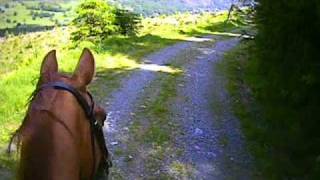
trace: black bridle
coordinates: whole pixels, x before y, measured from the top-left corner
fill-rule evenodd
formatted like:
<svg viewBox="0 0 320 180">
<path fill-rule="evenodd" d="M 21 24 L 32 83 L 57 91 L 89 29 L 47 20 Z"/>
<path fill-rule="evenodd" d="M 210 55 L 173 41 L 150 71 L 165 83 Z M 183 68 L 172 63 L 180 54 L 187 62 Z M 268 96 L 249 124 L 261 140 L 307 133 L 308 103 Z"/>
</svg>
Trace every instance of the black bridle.
<svg viewBox="0 0 320 180">
<path fill-rule="evenodd" d="M 95 104 L 92 96 L 88 91 L 87 93 L 90 98 L 91 103 L 90 105 L 77 89 L 63 82 L 51 82 L 40 86 L 40 88 L 36 90 L 38 92 L 45 89 L 53 88 L 53 89 L 66 91 L 72 94 L 76 99 L 84 111 L 87 118 L 88 118 L 90 126 L 91 132 L 91 143 L 92 149 L 93 163 L 92 178 L 94 175 L 96 161 L 95 150 L 95 142 L 94 137 L 96 137 L 98 144 L 98 145 L 102 152 L 104 161 L 100 163 L 101 166 L 104 170 L 107 175 L 109 174 L 109 168 L 112 167 L 112 163 L 110 159 L 109 153 L 105 143 L 103 132 L 103 124 L 101 124 L 96 120 L 94 112 L 94 106 Z"/>
</svg>

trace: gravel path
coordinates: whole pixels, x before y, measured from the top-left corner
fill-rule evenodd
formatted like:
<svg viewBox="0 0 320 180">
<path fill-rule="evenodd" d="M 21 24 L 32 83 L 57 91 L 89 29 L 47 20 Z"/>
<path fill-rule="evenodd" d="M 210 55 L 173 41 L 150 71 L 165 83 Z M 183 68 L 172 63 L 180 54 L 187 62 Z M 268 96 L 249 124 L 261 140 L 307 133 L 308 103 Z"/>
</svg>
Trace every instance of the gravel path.
<svg viewBox="0 0 320 180">
<path fill-rule="evenodd" d="M 178 141 L 185 147 L 185 154 L 180 160 L 186 164 L 191 164 L 194 168 L 192 172 L 194 179 L 253 179 L 253 172 L 252 159 L 245 148 L 245 144 L 241 133 L 238 119 L 233 115 L 227 91 L 225 87 L 226 80 L 223 76 L 216 72 L 216 63 L 223 58 L 223 53 L 229 50 L 238 44 L 239 39 L 230 39 L 232 40 L 221 41 L 210 47 L 200 49 L 202 53 L 193 64 L 189 64 L 186 68 L 186 75 L 184 78 L 185 83 L 184 87 L 180 87 L 178 91 L 180 96 L 187 97 L 187 100 L 183 102 L 179 101 L 174 105 L 177 112 L 176 116 L 178 121 L 182 122 L 185 131 L 185 135 L 181 136 Z"/>
<path fill-rule="evenodd" d="M 229 50 L 238 44 L 239 40 L 235 39 L 220 41 L 215 44 L 212 43 L 206 46 L 198 46 L 196 45 L 209 39 L 207 38 L 199 38 L 192 42 L 184 42 L 171 46 L 151 55 L 144 59 L 144 62 L 159 65 L 164 65 L 172 61 L 183 52 L 193 48 L 198 48 L 199 54 L 196 59 L 192 59 L 185 67 L 186 71 L 182 79 L 183 85 L 179 83 L 177 99 L 173 104 L 171 108 L 174 115 L 173 121 L 180 125 L 183 136 L 176 137 L 176 146 L 183 149 L 183 154 L 176 159 L 171 159 L 170 161 L 178 161 L 188 166 L 187 179 L 253 179 L 253 173 L 252 159 L 246 150 L 244 141 L 240 129 L 238 121 L 231 111 L 228 93 L 225 88 L 226 79 L 215 71 L 216 63 L 223 57 L 223 53 Z M 145 93 L 145 89 L 157 79 L 157 72 L 146 70 L 138 70 L 122 81 L 121 88 L 113 92 L 107 100 L 106 107 L 108 114 L 105 129 L 108 146 L 113 154 L 120 149 L 125 153 L 130 140 L 130 132 L 128 127 L 131 125 L 140 102 Z M 138 178 L 133 169 L 131 169 L 125 164 L 128 160 L 128 155 L 115 155 L 113 160 L 115 165 L 113 170 L 120 174 L 121 179 L 143 179 L 143 176 Z M 143 165 L 136 167 L 136 170 L 143 174 Z"/>
<path fill-rule="evenodd" d="M 157 76 L 158 72 L 147 70 L 140 69 L 142 70 L 138 70 L 122 81 L 120 89 L 118 89 L 112 93 L 110 97 L 107 100 L 106 107 L 107 113 L 107 122 L 104 128 L 106 133 L 105 135 L 108 146 L 113 153 L 118 149 L 124 150 L 127 148 L 125 142 L 127 142 L 130 134 L 128 130 L 128 126 L 132 125 L 132 116 L 136 109 L 139 98 L 143 95 L 144 91 L 148 86 Z M 191 47 L 193 43 L 209 40 L 206 38 L 196 38 L 192 40 L 196 42 L 183 42 L 166 48 L 145 58 L 144 58 L 143 62 L 150 64 L 160 65 L 164 65 L 168 63 L 178 55 L 180 51 L 187 49 Z M 129 173 L 125 165 L 126 157 L 123 156 L 113 160 L 115 165 L 115 168 L 119 170 L 121 174 L 127 174 Z"/>
</svg>

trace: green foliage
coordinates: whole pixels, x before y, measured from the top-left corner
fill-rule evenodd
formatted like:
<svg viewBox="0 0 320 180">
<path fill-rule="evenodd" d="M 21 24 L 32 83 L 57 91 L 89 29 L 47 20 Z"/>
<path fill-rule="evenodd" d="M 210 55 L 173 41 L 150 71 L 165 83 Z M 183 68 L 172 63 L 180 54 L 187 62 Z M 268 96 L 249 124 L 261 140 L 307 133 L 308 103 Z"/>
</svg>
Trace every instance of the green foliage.
<svg viewBox="0 0 320 180">
<path fill-rule="evenodd" d="M 137 33 L 141 19 L 138 15 L 130 11 L 114 7 L 110 5 L 106 2 L 102 0 L 87 0 L 82 3 L 77 9 L 77 17 L 73 20 L 73 24 L 75 25 L 77 29 L 72 35 L 72 39 L 75 41 L 86 39 L 91 39 L 95 41 L 99 41 L 105 39 L 112 34 L 133 35 Z"/>
<path fill-rule="evenodd" d="M 63 12 L 67 11 L 67 9 L 62 7 L 60 4 L 52 2 L 38 2 L 40 3 L 32 4 L 27 4 L 26 7 L 27 9 L 32 10 L 40 10 L 44 11 L 59 12 Z"/>
<path fill-rule="evenodd" d="M 138 29 L 141 22 L 141 19 L 139 15 L 133 12 L 126 10 L 118 8 L 116 8 L 115 13 L 116 16 L 115 21 L 115 25 L 117 25 L 119 29 L 119 33 L 123 35 L 133 35 L 137 34 Z"/>
<path fill-rule="evenodd" d="M 59 12 L 65 12 L 66 10 L 61 7 L 62 6 L 56 3 L 52 3 L 40 2 L 39 4 L 39 8 L 42 10 L 46 11 Z"/>
<path fill-rule="evenodd" d="M 72 39 L 75 41 L 86 39 L 90 39 L 95 38 L 93 39 L 100 38 L 97 40 L 102 40 L 106 38 L 114 32 L 116 31 L 116 26 L 114 25 L 115 17 L 114 11 L 113 7 L 108 4 L 102 0 L 88 0 L 80 4 L 76 11 L 77 17 L 73 21 L 73 23 L 77 29 L 76 31 L 72 33 Z"/>
<path fill-rule="evenodd" d="M 277 178 L 282 179 L 302 178 L 311 179 L 314 174 L 320 173 L 320 133 L 319 129 L 320 125 L 320 117 L 319 113 L 320 105 L 320 68 L 319 70 L 320 58 L 319 50 L 320 44 L 320 4 L 318 0 L 311 0 L 307 1 L 295 0 L 290 1 L 282 0 L 259 0 L 259 5 L 257 9 L 257 20 L 259 33 L 256 39 L 257 49 L 257 58 L 251 62 L 255 66 L 251 69 L 255 75 L 253 89 L 259 101 L 263 106 L 267 118 L 266 125 L 267 131 L 265 143 L 271 152 L 271 157 L 274 161 L 273 168 Z"/>
</svg>

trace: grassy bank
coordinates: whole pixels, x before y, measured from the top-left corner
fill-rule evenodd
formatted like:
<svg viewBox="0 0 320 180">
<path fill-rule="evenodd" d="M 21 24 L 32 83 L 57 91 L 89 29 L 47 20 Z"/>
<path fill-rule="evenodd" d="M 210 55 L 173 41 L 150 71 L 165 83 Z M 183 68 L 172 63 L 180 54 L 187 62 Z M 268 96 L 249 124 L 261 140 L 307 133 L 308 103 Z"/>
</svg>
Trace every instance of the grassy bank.
<svg viewBox="0 0 320 180">
<path fill-rule="evenodd" d="M 274 175 L 277 174 L 276 169 L 274 169 L 273 162 L 269 154 L 270 150 L 269 144 L 267 143 L 266 138 L 268 135 L 265 119 L 262 113 L 262 109 L 259 104 L 257 104 L 252 88 L 257 86 L 256 82 L 257 78 L 254 74 L 252 70 L 254 67 L 253 61 L 250 61 L 252 57 L 249 53 L 254 46 L 254 42 L 242 42 L 239 46 L 225 55 L 224 61 L 221 61 L 218 65 L 220 71 L 227 77 L 228 81 L 227 87 L 232 99 L 233 111 L 240 120 L 243 131 L 248 140 L 248 147 L 253 154 L 259 167 L 258 169 L 262 171 L 264 177 L 275 178 Z"/>
<path fill-rule="evenodd" d="M 296 154 L 294 159 L 289 157 L 293 155 L 289 148 L 283 148 L 295 145 L 297 147 L 304 147 L 304 143 L 298 142 L 299 138 L 295 143 L 291 143 L 282 139 L 290 138 L 296 138 L 294 134 L 287 134 L 285 130 L 281 133 L 277 133 L 272 125 L 269 121 L 270 112 L 280 112 L 284 115 L 289 115 L 293 113 L 293 109 L 285 106 L 279 108 L 275 106 L 271 107 L 266 101 L 261 101 L 257 93 L 262 88 L 261 84 L 265 81 L 264 77 L 260 76 L 257 70 L 257 61 L 254 54 L 251 53 L 255 51 L 255 43 L 253 42 L 245 42 L 225 56 L 225 60 L 220 64 L 220 68 L 228 78 L 228 89 L 232 96 L 233 108 L 234 112 L 241 121 L 242 128 L 248 140 L 248 144 L 251 151 L 254 155 L 259 169 L 266 179 L 282 179 L 294 176 L 306 171 L 309 172 L 315 171 L 310 166 L 310 164 L 314 164 L 319 162 L 301 161 L 299 160 L 308 155 Z M 304 178 L 309 179 L 318 179 L 315 177 L 320 177 L 315 173 L 311 173 Z M 301 162 L 297 165 L 296 163 Z M 298 111 L 294 113 L 299 113 Z"/>
</svg>

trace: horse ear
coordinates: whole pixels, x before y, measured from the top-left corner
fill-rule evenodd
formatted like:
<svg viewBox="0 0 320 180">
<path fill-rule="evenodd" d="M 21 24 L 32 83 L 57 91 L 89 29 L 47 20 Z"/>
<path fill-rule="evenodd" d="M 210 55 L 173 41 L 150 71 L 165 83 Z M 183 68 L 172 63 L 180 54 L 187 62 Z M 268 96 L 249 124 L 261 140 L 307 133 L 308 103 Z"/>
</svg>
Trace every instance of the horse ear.
<svg viewBox="0 0 320 180">
<path fill-rule="evenodd" d="M 92 54 L 89 49 L 85 48 L 83 51 L 77 66 L 74 72 L 73 77 L 78 82 L 80 86 L 85 86 L 89 84 L 92 80 L 95 72 L 95 63 L 94 58 Z"/>
<path fill-rule="evenodd" d="M 56 50 L 53 50 L 49 52 L 45 57 L 42 63 L 40 72 L 41 76 L 46 76 L 46 77 L 53 73 L 56 73 L 58 70 L 58 65 L 56 55 Z"/>
</svg>

